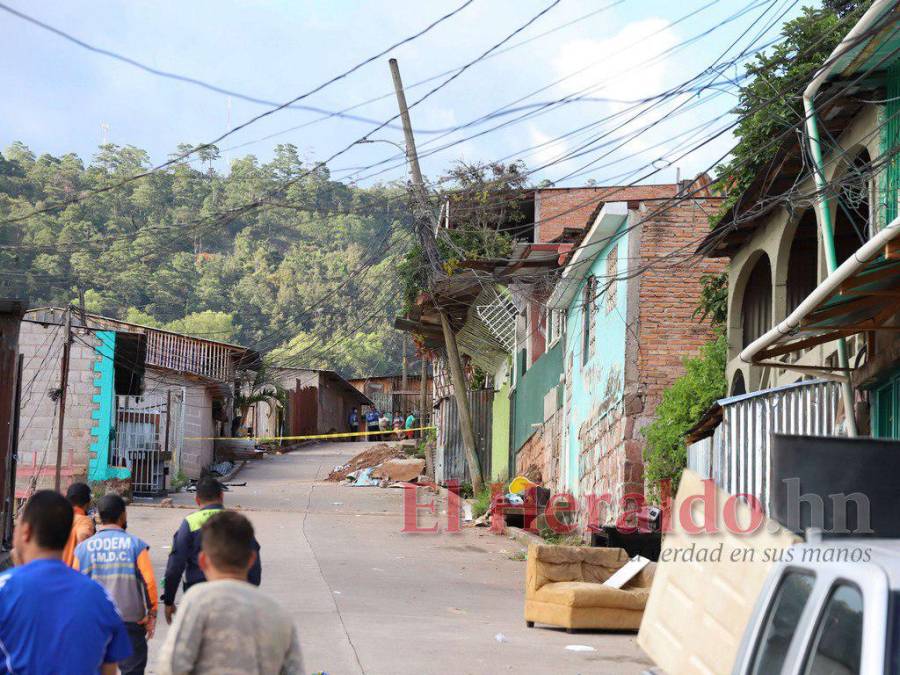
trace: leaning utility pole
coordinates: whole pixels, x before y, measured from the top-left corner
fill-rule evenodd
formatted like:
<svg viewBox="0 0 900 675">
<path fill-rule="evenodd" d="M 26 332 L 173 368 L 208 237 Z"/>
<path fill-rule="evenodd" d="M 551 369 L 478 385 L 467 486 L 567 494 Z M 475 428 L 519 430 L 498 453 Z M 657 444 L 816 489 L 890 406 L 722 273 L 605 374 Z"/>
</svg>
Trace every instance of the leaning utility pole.
<svg viewBox="0 0 900 675">
<path fill-rule="evenodd" d="M 405 138 L 407 159 L 409 163 L 417 213 L 413 214 L 416 233 L 429 265 L 429 279 L 432 283 L 434 278 L 441 273 L 440 258 L 434 235 L 436 228 L 425 225 L 424 220 L 433 218 L 427 207 L 427 194 L 425 184 L 419 167 L 415 143 L 398 64 L 396 59 L 390 59 L 389 63 L 399 107 Z M 456 400 L 466 459 L 474 491 L 477 493 L 481 491 L 483 481 L 477 455 L 475 438 L 468 403 L 467 386 L 455 336 L 445 311 L 435 302 L 440 316 L 452 384 Z"/>
<path fill-rule="evenodd" d="M 426 410 L 428 407 L 427 382 L 427 361 L 424 352 L 421 357 L 420 366 L 420 422 L 419 426 L 426 426 Z"/>
<path fill-rule="evenodd" d="M 66 399 L 66 394 L 68 383 L 71 341 L 71 307 L 67 305 L 64 328 L 64 338 L 60 374 L 60 392 L 59 399 L 57 451 L 54 486 L 56 491 L 60 492 L 61 480 L 61 471 L 63 458 L 64 426 Z"/>
</svg>

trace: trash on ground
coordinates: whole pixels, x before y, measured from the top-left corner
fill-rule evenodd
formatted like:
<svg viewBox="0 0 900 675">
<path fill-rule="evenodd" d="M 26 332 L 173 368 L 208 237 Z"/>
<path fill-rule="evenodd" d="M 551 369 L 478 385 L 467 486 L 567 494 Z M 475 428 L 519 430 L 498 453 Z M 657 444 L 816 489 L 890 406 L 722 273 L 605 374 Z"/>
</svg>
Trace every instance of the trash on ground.
<svg viewBox="0 0 900 675">
<path fill-rule="evenodd" d="M 425 459 L 390 459 L 385 461 L 375 468 L 373 472 L 373 476 L 387 479 L 393 481 L 409 481 L 418 477 L 422 472 L 425 467 Z"/>
<path fill-rule="evenodd" d="M 339 482 L 345 480 L 350 473 L 367 468 L 372 468 L 390 459 L 401 458 L 405 456 L 403 452 L 399 447 L 382 443 L 371 447 L 355 456 L 345 464 L 337 467 L 330 473 L 326 480 L 334 482 Z"/>
<path fill-rule="evenodd" d="M 227 460 L 214 464 L 209 467 L 210 473 L 219 476 L 226 476 L 234 469 L 235 463 Z"/>
<path fill-rule="evenodd" d="M 368 467 L 352 473 L 347 477 L 353 479 L 352 486 L 357 487 L 361 487 L 374 486 L 378 485 L 378 481 L 371 478 L 372 468 Z"/>
<path fill-rule="evenodd" d="M 473 519 L 473 514 L 472 505 L 467 502 L 463 502 L 462 506 L 463 510 L 463 518 L 465 522 L 471 522 Z"/>
</svg>

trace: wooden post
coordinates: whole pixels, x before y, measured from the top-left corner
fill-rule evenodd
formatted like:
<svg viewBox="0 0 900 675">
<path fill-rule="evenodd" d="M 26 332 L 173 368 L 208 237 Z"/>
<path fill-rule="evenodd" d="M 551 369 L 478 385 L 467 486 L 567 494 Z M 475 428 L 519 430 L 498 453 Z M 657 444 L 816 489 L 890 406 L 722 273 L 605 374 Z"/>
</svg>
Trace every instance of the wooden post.
<svg viewBox="0 0 900 675">
<path fill-rule="evenodd" d="M 6 556 L 2 552 L 8 550 L 11 544 L 13 506 L 15 502 L 15 461 L 18 436 L 19 412 L 21 385 L 22 357 L 18 352 L 20 325 L 24 311 L 24 304 L 13 300 L 0 300 L 0 563 L 4 562 Z"/>
<path fill-rule="evenodd" d="M 66 400 L 68 381 L 71 341 L 71 307 L 67 305 L 64 328 L 64 338 L 60 374 L 59 419 L 57 445 L 57 452 L 54 483 L 54 489 L 59 493 L 61 486 L 61 472 L 63 457 L 64 427 Z"/>
<path fill-rule="evenodd" d="M 440 257 L 434 236 L 436 228 L 424 226 L 422 220 L 429 215 L 433 219 L 427 207 L 426 189 L 418 161 L 414 137 L 397 60 L 390 58 L 389 63 L 399 107 L 406 144 L 406 152 L 412 178 L 413 187 L 421 214 L 413 214 L 418 238 L 429 264 L 430 270 L 429 279 L 440 272 Z M 438 306 L 450 368 L 451 380 L 456 398 L 459 418 L 467 464 L 472 481 L 473 490 L 477 493 L 481 491 L 482 479 L 468 403 L 466 383 L 455 337 L 445 311 Z"/>
<path fill-rule="evenodd" d="M 399 402 L 401 413 L 405 415 L 410 409 L 408 394 L 408 372 L 407 349 L 407 335 L 404 331 L 402 335 L 401 391 Z"/>
</svg>

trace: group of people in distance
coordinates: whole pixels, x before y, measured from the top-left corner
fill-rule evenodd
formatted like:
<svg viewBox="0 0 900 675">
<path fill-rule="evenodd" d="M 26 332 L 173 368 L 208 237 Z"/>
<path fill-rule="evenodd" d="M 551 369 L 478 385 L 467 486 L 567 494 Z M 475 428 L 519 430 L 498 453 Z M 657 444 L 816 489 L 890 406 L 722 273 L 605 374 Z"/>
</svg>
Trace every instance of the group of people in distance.
<svg viewBox="0 0 900 675">
<path fill-rule="evenodd" d="M 19 510 L 13 538 L 15 566 L 0 575 L 0 672 L 31 674 L 65 673 L 143 674 L 148 663 L 148 642 L 156 632 L 159 594 L 147 543 L 128 531 L 127 503 L 120 495 L 106 494 L 95 502 L 99 525 L 87 514 L 92 501 L 90 487 L 78 482 L 69 487 L 66 498 L 52 490 L 37 491 Z M 196 488 L 197 510 L 186 517 L 176 532 L 166 568 L 162 597 L 168 630 L 154 669 L 158 673 L 302 673 L 298 633 L 288 613 L 256 587 L 261 583 L 260 548 L 249 520 L 239 513 L 224 509 L 222 485 L 212 478 L 202 478 Z M 176 609 L 175 599 L 179 584 L 185 591 Z"/>
<path fill-rule="evenodd" d="M 365 435 L 365 440 L 390 440 L 392 436 L 398 440 L 404 438 L 413 438 L 416 421 L 416 414 L 411 411 L 404 418 L 401 412 L 397 411 L 389 415 L 384 412 L 380 412 L 375 406 L 369 406 L 362 416 L 355 406 L 348 416 L 348 425 L 351 433 Z M 351 440 L 358 440 L 359 436 L 351 436 Z M 360 429 L 362 421 L 364 428 Z"/>
</svg>

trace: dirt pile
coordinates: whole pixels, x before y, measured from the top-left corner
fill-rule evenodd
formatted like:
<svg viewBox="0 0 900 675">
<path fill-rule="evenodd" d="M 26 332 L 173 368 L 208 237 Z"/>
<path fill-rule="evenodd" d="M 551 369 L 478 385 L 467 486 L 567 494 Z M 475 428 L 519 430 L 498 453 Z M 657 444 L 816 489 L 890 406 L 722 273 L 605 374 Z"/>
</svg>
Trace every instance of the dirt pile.
<svg viewBox="0 0 900 675">
<path fill-rule="evenodd" d="M 385 444 L 379 444 L 364 451 L 355 456 L 347 463 L 334 469 L 325 480 L 336 482 L 344 481 L 348 474 L 365 468 L 377 466 L 388 460 L 396 458 L 406 458 L 405 453 L 397 446 L 393 446 Z"/>
</svg>

